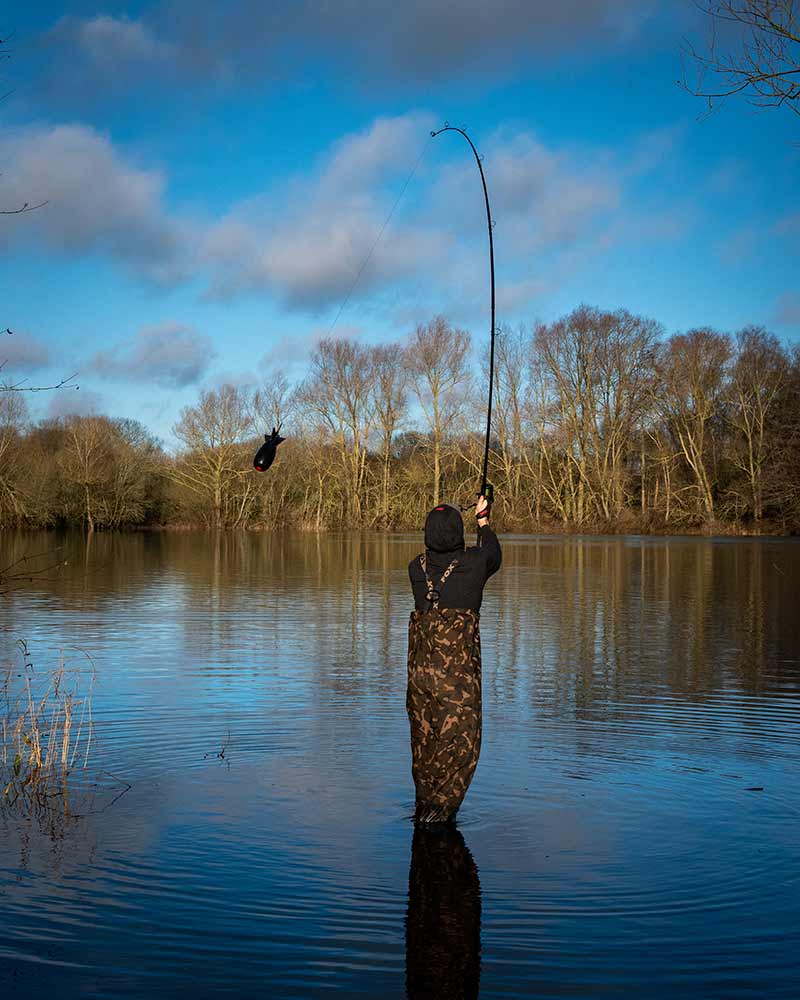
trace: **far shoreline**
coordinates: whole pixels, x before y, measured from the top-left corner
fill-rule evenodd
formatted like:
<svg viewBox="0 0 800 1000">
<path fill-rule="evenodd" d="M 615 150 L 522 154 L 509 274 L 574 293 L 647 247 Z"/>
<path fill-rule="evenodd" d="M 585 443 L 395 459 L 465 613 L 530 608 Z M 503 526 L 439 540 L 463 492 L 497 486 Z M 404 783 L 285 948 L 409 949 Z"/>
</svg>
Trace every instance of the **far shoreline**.
<svg viewBox="0 0 800 1000">
<path fill-rule="evenodd" d="M 370 537 L 394 536 L 417 534 L 421 531 L 421 526 L 409 526 L 385 528 L 362 526 L 332 528 L 326 527 L 281 525 L 277 526 L 259 525 L 244 527 L 215 527 L 201 523 L 178 523 L 130 525 L 110 528 L 102 527 L 87 530 L 83 525 L 17 526 L 0 526 L 0 534 L 32 534 L 72 535 L 80 533 L 85 535 L 160 534 L 181 534 L 198 533 L 227 536 L 274 534 L 333 536 L 357 534 Z M 599 525 L 586 525 L 578 527 L 564 527 L 552 524 L 544 524 L 539 527 L 495 526 L 498 535 L 506 537 L 523 536 L 534 538 L 548 537 L 555 538 L 678 538 L 773 539 L 786 541 L 800 538 L 800 534 L 796 534 L 772 524 L 763 526 L 771 530 L 757 530 L 741 525 L 725 525 L 718 522 L 707 526 L 667 526 L 645 529 L 632 525 L 621 525 L 617 528 Z M 471 529 L 469 523 L 464 523 L 468 535 Z"/>
</svg>

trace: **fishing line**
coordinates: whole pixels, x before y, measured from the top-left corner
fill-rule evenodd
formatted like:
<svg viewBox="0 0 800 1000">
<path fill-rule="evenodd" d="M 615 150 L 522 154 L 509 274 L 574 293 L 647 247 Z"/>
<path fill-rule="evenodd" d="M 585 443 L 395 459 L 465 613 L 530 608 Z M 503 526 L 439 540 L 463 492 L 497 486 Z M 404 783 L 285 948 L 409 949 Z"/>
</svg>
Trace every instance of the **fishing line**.
<svg viewBox="0 0 800 1000">
<path fill-rule="evenodd" d="M 375 240 L 369 250 L 341 304 L 325 336 L 330 337 L 350 298 L 373 255 L 398 206 L 418 168 L 432 140 L 434 132 L 423 146 L 417 159 L 405 180 L 398 195 Z"/>
<path fill-rule="evenodd" d="M 375 239 L 350 286 L 327 332 L 326 337 L 330 337 L 351 297 L 361 277 L 373 255 L 397 208 L 418 168 L 431 141 L 430 137 L 423 146 L 417 158 Z M 273 463 L 278 445 L 286 439 L 279 436 L 280 426 L 273 428 L 271 435 L 265 434 L 265 442 L 259 449 L 254 459 L 254 468 L 260 472 L 266 471 Z"/>
<path fill-rule="evenodd" d="M 486 430 L 482 472 L 481 493 L 490 503 L 493 499 L 493 487 L 487 482 L 492 415 L 494 376 L 495 348 L 495 280 L 493 234 L 494 223 L 492 217 L 487 186 L 482 164 L 482 158 L 465 130 L 445 122 L 441 129 L 431 132 L 432 139 L 444 132 L 451 131 L 457 132 L 465 138 L 473 152 L 480 174 L 485 202 L 489 243 L 491 290 L 491 324 L 489 384 Z"/>
</svg>

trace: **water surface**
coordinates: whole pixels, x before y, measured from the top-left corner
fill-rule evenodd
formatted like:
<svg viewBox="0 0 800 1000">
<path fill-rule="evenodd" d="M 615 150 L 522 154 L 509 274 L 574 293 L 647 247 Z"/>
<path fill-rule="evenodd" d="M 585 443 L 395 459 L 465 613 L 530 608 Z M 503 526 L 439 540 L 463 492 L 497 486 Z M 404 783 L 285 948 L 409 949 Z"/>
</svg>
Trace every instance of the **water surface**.
<svg viewBox="0 0 800 1000">
<path fill-rule="evenodd" d="M 407 721 L 404 706 L 406 622 L 410 605 L 406 566 L 419 547 L 415 537 L 169 533 L 62 537 L 67 566 L 51 579 L 35 581 L 0 603 L 0 650 L 4 664 L 14 661 L 16 639 L 25 637 L 37 671 L 65 656 L 74 667 L 93 662 L 96 745 L 72 792 L 70 818 L 28 817 L 0 808 L 0 994 L 25 996 L 255 996 L 452 997 L 707 997 L 798 997 L 799 894 L 800 543 L 783 540 L 507 537 L 503 572 L 488 585 L 482 618 L 484 666 L 484 738 L 481 760 L 454 834 L 414 839 Z M 4 534 L 2 561 L 55 545 L 58 537 Z"/>
</svg>

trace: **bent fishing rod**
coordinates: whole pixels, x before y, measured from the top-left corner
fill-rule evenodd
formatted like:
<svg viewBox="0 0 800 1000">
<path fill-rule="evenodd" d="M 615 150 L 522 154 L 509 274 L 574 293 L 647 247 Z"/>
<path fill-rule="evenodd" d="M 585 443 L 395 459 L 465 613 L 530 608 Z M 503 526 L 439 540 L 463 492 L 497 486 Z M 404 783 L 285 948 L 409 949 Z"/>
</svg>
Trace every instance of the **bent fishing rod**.
<svg viewBox="0 0 800 1000">
<path fill-rule="evenodd" d="M 462 135 L 469 144 L 479 170 L 485 201 L 489 247 L 491 302 L 491 319 L 489 385 L 485 443 L 482 469 L 481 494 L 491 503 L 494 498 L 493 486 L 488 481 L 488 465 L 491 429 L 494 379 L 495 339 L 496 326 L 495 319 L 496 305 L 493 233 L 494 223 L 492 217 L 487 185 L 482 163 L 482 158 L 465 129 L 451 125 L 446 121 L 443 127 L 430 132 L 432 139 L 445 132 L 456 132 Z"/>
<path fill-rule="evenodd" d="M 480 175 L 485 202 L 489 248 L 490 280 L 490 349 L 489 382 L 486 428 L 482 469 L 480 494 L 491 504 L 494 498 L 493 485 L 488 482 L 488 466 L 492 420 L 494 377 L 496 321 L 496 301 L 493 232 L 494 224 L 492 217 L 487 185 L 482 163 L 482 157 L 464 128 L 450 125 L 446 120 L 442 128 L 429 132 L 432 139 L 446 132 L 457 132 L 467 141 L 473 153 Z M 330 335 L 383 234 L 424 154 L 424 148 L 406 180 L 390 212 L 336 315 L 327 334 Z M 265 435 L 265 444 L 261 446 L 253 463 L 257 471 L 264 471 L 272 465 L 277 447 L 285 439 L 279 436 L 280 427 L 270 435 Z M 470 509 L 470 505 L 460 507 L 462 511 Z"/>
</svg>

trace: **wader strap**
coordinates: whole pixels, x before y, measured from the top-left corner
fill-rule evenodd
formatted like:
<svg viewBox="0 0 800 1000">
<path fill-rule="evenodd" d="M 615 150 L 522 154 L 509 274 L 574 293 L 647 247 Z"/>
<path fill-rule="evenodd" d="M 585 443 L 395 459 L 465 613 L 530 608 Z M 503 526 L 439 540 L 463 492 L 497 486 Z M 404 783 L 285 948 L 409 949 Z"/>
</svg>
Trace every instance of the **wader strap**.
<svg viewBox="0 0 800 1000">
<path fill-rule="evenodd" d="M 438 609 L 440 594 L 440 590 L 434 588 L 433 584 L 428 575 L 425 554 L 419 557 L 420 563 L 426 582 L 427 587 L 426 598 L 433 608 Z M 444 572 L 437 587 L 441 588 L 458 564 L 458 560 L 454 559 Z"/>
</svg>

